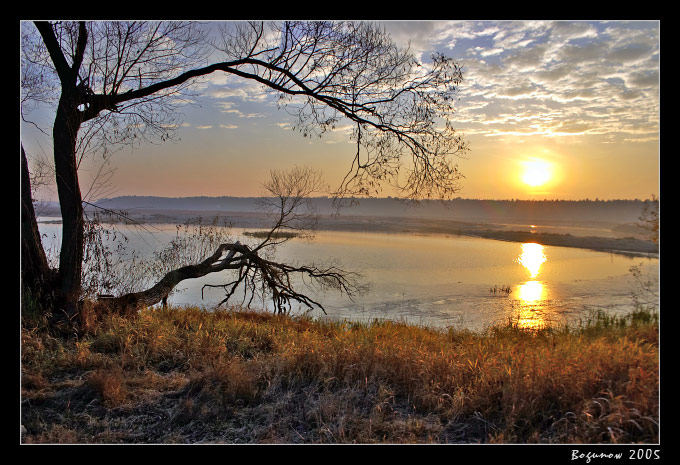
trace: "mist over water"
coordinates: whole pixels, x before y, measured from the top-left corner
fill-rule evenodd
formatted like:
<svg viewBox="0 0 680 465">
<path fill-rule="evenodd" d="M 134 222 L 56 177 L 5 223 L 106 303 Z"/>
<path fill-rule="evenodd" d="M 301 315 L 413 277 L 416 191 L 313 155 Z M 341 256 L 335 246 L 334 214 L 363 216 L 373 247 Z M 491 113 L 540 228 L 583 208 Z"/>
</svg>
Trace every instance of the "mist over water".
<svg viewBox="0 0 680 465">
<path fill-rule="evenodd" d="M 324 305 L 327 315 L 316 309 L 308 313 L 314 317 L 363 321 L 386 319 L 440 327 L 453 327 L 482 330 L 490 325 L 512 320 L 525 327 L 538 327 L 548 324 L 576 322 L 593 310 L 601 309 L 616 314 L 625 313 L 633 309 L 630 267 L 642 264 L 645 272 L 658 277 L 659 258 L 634 257 L 574 248 L 548 246 L 532 243 L 507 242 L 451 235 L 319 231 L 313 241 L 294 239 L 278 247 L 276 259 L 283 262 L 320 264 L 332 261 L 344 269 L 361 273 L 363 282 L 369 285 L 368 292 L 351 300 L 344 294 L 299 288 Z M 197 305 L 211 310 L 225 297 L 220 288 L 202 288 L 204 284 L 218 284 L 230 281 L 230 274 L 222 272 L 199 279 L 183 281 L 167 300 L 172 305 Z M 175 236 L 176 225 L 149 225 L 146 231 L 124 226 L 116 226 L 128 236 L 127 248 L 149 258 Z M 40 223 L 46 247 L 58 244 L 61 225 Z M 243 235 L 244 229 L 231 228 L 232 238 L 248 243 L 257 240 Z M 271 309 L 270 302 L 254 299 L 252 307 Z M 293 306 L 292 314 L 303 314 L 307 309 Z M 242 299 L 235 295 L 231 303 L 240 304 Z"/>
</svg>

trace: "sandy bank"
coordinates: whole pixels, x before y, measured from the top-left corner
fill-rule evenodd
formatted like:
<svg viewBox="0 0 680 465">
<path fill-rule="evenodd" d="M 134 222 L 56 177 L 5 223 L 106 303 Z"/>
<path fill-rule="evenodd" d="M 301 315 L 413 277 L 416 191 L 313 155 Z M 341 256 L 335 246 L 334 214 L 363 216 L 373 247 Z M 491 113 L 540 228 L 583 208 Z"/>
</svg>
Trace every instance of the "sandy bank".
<svg viewBox="0 0 680 465">
<path fill-rule="evenodd" d="M 466 235 L 490 239 L 517 242 L 535 242 L 543 245 L 580 248 L 629 255 L 658 255 L 658 245 L 652 242 L 630 237 L 626 238 L 614 238 L 590 236 L 573 236 L 569 234 L 535 233 L 522 231 L 488 230 L 468 230 L 462 234 Z"/>
</svg>

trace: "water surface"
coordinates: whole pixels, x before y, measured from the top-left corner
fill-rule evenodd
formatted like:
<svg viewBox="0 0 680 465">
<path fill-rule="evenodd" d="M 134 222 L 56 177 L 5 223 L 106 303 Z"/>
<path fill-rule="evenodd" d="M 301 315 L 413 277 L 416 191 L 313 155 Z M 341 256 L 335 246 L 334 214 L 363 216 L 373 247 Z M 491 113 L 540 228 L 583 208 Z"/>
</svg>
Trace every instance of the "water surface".
<svg viewBox="0 0 680 465">
<path fill-rule="evenodd" d="M 331 259 L 345 269 L 360 272 L 370 288 L 368 292 L 351 300 L 345 294 L 310 292 L 313 298 L 324 305 L 327 315 L 315 309 L 310 315 L 326 318 L 367 321 L 382 318 L 441 327 L 452 326 L 477 330 L 511 319 L 526 327 L 577 321 L 593 310 L 602 309 L 614 313 L 624 313 L 632 310 L 630 267 L 642 264 L 646 273 L 658 276 L 658 258 L 633 257 L 575 248 L 545 246 L 535 243 L 517 243 L 462 236 L 319 231 L 313 241 L 294 239 L 279 247 L 277 257 L 279 261 L 299 263 L 323 263 Z M 225 297 L 222 289 L 202 289 L 204 284 L 219 284 L 231 280 L 228 271 L 182 282 L 169 299 L 169 303 L 177 305 L 197 305 L 212 309 Z M 145 231 L 120 227 L 129 239 L 126 245 L 146 256 L 159 249 L 176 234 L 176 225 L 152 225 Z M 40 223 L 45 242 L 58 244 L 60 225 Z M 231 228 L 233 238 L 252 243 L 255 239 L 242 236 L 244 229 Z M 258 301 L 252 304 L 260 308 L 270 306 L 269 302 Z M 294 309 L 298 314 L 306 309 Z"/>
</svg>

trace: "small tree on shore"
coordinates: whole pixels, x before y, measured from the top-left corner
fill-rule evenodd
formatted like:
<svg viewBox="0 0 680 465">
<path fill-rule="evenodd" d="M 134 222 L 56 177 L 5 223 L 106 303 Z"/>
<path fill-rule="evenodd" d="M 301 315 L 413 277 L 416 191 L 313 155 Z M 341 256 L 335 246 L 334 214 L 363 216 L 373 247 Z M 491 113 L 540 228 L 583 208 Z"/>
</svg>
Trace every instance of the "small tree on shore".
<svg viewBox="0 0 680 465">
<path fill-rule="evenodd" d="M 651 311 L 658 311 L 659 307 L 659 299 L 660 295 L 659 280 L 655 277 L 644 271 L 642 264 L 629 268 L 633 278 L 631 293 L 636 310 Z M 655 244 L 659 245 L 659 227 L 660 223 L 659 210 L 659 196 L 652 194 L 651 198 L 644 201 L 643 208 L 639 220 L 638 226 L 646 231 L 650 240 L 652 240 Z"/>
<path fill-rule="evenodd" d="M 652 194 L 651 198 L 644 201 L 642 212 L 639 221 L 638 226 L 647 231 L 650 239 L 657 245 L 659 242 L 659 197 L 653 194 Z"/>
</svg>

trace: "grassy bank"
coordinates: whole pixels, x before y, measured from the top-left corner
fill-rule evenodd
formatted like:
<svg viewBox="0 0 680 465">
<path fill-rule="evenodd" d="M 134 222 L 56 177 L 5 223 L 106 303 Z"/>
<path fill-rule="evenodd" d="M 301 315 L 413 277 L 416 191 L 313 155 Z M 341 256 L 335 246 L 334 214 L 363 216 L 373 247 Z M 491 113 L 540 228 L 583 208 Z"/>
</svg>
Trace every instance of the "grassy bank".
<svg viewBox="0 0 680 465">
<path fill-rule="evenodd" d="M 439 330 L 390 322 L 359 323 L 327 322 L 258 313 L 169 308 L 143 312 L 133 321 L 109 315 L 98 322 L 88 335 L 69 339 L 53 336 L 40 327 L 39 320 L 25 319 L 22 330 L 22 423 L 26 430 L 24 443 L 568 443 L 658 442 L 658 324 L 655 317 L 641 313 L 623 319 L 597 315 L 580 327 L 526 331 L 510 324 L 479 334 L 457 330 Z"/>
</svg>

